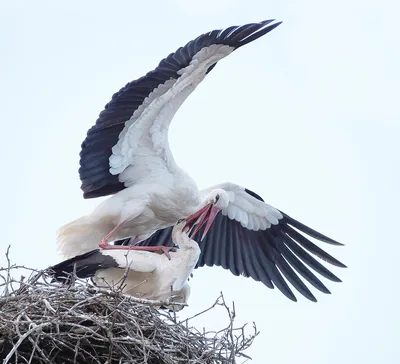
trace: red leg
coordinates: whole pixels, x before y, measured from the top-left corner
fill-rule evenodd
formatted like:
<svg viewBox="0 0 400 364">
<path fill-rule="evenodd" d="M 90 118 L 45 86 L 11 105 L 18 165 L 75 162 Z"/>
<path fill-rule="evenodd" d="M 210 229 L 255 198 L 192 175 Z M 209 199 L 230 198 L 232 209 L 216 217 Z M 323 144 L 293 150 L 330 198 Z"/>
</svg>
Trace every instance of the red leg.
<svg viewBox="0 0 400 364">
<path fill-rule="evenodd" d="M 171 259 L 171 257 L 169 253 L 170 251 L 174 251 L 177 249 L 174 247 L 168 247 L 161 245 L 157 246 L 135 246 L 131 247 L 131 249 L 136 250 L 151 251 L 156 252 L 160 254 L 165 254 L 170 261 Z"/>
<path fill-rule="evenodd" d="M 135 246 L 131 245 L 127 246 L 121 246 L 108 244 L 107 241 L 122 225 L 122 223 L 120 223 L 109 233 L 99 242 L 99 248 L 103 249 L 112 250 L 110 249 L 117 250 L 134 250 L 151 251 L 156 252 L 160 254 L 165 254 L 170 261 L 171 257 L 169 251 L 175 248 L 171 247 L 161 246 Z M 134 244 L 138 242 L 137 238 L 136 236 L 132 243 Z"/>
<path fill-rule="evenodd" d="M 133 245 L 125 246 L 111 245 L 106 243 L 105 245 L 100 246 L 101 242 L 99 245 L 102 249 L 113 250 L 138 250 L 156 252 L 160 254 L 165 254 L 170 261 L 171 259 L 171 255 L 170 257 L 169 251 L 170 251 L 176 248 L 173 247 L 167 247 L 162 245 L 158 246 L 131 246 Z"/>
<path fill-rule="evenodd" d="M 135 245 L 139 242 L 139 238 L 136 236 L 130 243 L 130 245 Z"/>
<path fill-rule="evenodd" d="M 103 249 L 111 249 L 108 247 L 114 247 L 106 242 L 115 232 L 119 230 L 122 225 L 122 223 L 120 223 L 105 236 L 99 243 L 99 247 Z"/>
</svg>

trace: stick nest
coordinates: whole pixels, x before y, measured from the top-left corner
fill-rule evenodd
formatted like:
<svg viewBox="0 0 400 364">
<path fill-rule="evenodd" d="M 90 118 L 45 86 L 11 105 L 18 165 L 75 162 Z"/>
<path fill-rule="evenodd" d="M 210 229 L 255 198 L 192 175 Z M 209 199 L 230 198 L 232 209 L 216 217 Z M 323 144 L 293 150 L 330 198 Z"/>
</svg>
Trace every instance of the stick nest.
<svg viewBox="0 0 400 364">
<path fill-rule="evenodd" d="M 51 282 L 43 271 L 28 269 L 30 273 L 29 278 L 13 279 L 14 274 L 28 268 L 8 264 L 8 268 L 0 268 L 0 284 L 2 292 L 0 298 L 0 359 L 5 363 L 82 363 L 86 364 L 97 363 L 167 363 L 171 364 L 186 363 L 236 363 L 239 357 L 250 358 L 243 353 L 252 343 L 258 333 L 254 324 L 254 331 L 249 335 L 245 334 L 244 327 L 234 328 L 235 311 L 227 306 L 222 295 L 216 301 L 212 306 L 188 319 L 179 321 L 174 313 L 158 310 L 153 307 L 169 303 L 140 300 L 124 295 L 116 290 L 100 289 L 76 278 L 74 284 L 66 286 Z M 223 306 L 227 315 L 228 326 L 218 331 L 200 331 L 191 326 L 191 319 L 219 306 Z"/>
</svg>

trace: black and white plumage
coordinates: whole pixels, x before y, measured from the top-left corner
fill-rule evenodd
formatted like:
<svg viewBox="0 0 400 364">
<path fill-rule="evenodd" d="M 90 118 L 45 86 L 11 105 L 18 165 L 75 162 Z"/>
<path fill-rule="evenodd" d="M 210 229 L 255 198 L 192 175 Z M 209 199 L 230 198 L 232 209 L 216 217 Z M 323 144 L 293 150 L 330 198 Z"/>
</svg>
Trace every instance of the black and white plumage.
<svg viewBox="0 0 400 364">
<path fill-rule="evenodd" d="M 233 26 L 223 30 L 215 30 L 201 35 L 162 60 L 158 66 L 143 77 L 129 83 L 114 95 L 101 113 L 94 126 L 88 131 L 87 136 L 82 145 L 79 173 L 85 198 L 93 198 L 116 193 L 149 176 L 152 171 L 144 171 L 144 165 L 140 162 L 140 169 L 136 165 L 135 154 L 147 148 L 146 155 L 151 162 L 160 163 L 157 159 L 163 158 L 168 167 L 173 167 L 172 155 L 161 155 L 170 153 L 166 138 L 169 124 L 176 111 L 194 89 L 215 66 L 217 62 L 237 49 L 266 34 L 278 26 L 280 22 L 270 25 L 274 20 L 267 20 L 259 23 Z M 144 136 L 140 126 L 133 125 L 142 121 L 143 115 L 154 110 L 151 125 L 146 125 L 147 137 L 153 140 L 150 146 L 149 140 L 139 141 Z M 163 117 L 157 117 L 161 112 Z"/>
<path fill-rule="evenodd" d="M 201 253 L 196 268 L 207 266 L 220 266 L 231 271 L 235 275 L 242 275 L 263 283 L 270 288 L 276 287 L 287 297 L 293 301 L 297 300 L 287 282 L 297 289 L 302 295 L 312 301 L 317 300 L 300 276 L 321 292 L 330 293 L 314 272 L 336 283 L 342 281 L 317 260 L 313 255 L 328 263 L 338 267 L 346 266 L 313 243 L 307 236 L 332 245 L 343 245 L 297 221 L 284 213 L 265 203 L 261 197 L 252 191 L 231 183 L 226 183 L 211 187 L 225 191 L 229 198 L 229 203 L 217 216 L 208 232 L 202 241 L 203 227 L 192 238 L 199 243 Z M 150 238 L 139 244 L 148 246 L 162 244 L 168 247 L 171 243 L 171 228 L 167 228 L 157 232 Z M 129 239 L 114 242 L 122 245 L 129 244 Z"/>
<path fill-rule="evenodd" d="M 97 248 L 99 243 L 102 248 L 110 248 L 106 241 L 125 238 L 133 236 L 135 242 L 145 240 L 158 230 L 173 225 L 178 219 L 187 217 L 207 206 L 220 210 L 223 199 L 217 204 L 215 198 L 219 191 L 210 191 L 208 195 L 201 195 L 194 180 L 176 164 L 169 147 L 168 138 L 168 128 L 174 115 L 184 101 L 220 60 L 239 48 L 263 36 L 279 25 L 270 20 L 257 23 L 230 27 L 224 30 L 215 30 L 201 35 L 165 58 L 155 69 L 136 81 L 130 82 L 114 95 L 101 113 L 95 124 L 88 132 L 82 146 L 79 172 L 84 198 L 94 198 L 114 194 L 99 205 L 91 214 L 80 218 L 61 227 L 58 232 L 57 243 L 59 251 L 64 258 L 70 258 Z"/>
<path fill-rule="evenodd" d="M 56 280 L 65 282 L 71 279 L 73 273 L 80 278 L 92 278 L 93 283 L 97 286 L 106 288 L 113 287 L 122 287 L 122 292 L 135 297 L 162 301 L 169 300 L 174 303 L 187 303 L 190 293 L 190 288 L 187 282 L 198 260 L 200 253 L 199 245 L 187 235 L 186 220 L 181 220 L 170 230 L 170 238 L 176 248 L 170 252 L 171 260 L 164 254 L 158 254 L 153 252 L 132 250 L 111 250 L 97 249 L 69 259 L 51 267 L 46 271 Z M 185 306 L 171 304 L 168 308 L 176 311 L 181 309 Z"/>
<path fill-rule="evenodd" d="M 199 192 L 194 180 L 175 163 L 168 142 L 168 127 L 175 113 L 183 102 L 219 61 L 240 47 L 268 33 L 279 24 L 268 20 L 263 22 L 209 32 L 200 36 L 164 59 L 157 68 L 138 80 L 129 83 L 114 95 L 100 115 L 95 125 L 90 129 L 82 147 L 79 173 L 85 198 L 92 198 L 114 194 L 97 207 L 94 212 L 62 227 L 59 232 L 58 247 L 63 257 L 68 258 L 96 249 L 99 241 L 116 240 L 133 237 L 130 241 L 148 247 L 156 245 L 167 245 L 171 239 L 171 226 L 180 218 L 201 219 L 193 233 L 201 248 L 201 253 L 197 266 L 210 265 L 220 265 L 237 275 L 241 274 L 249 276 L 271 288 L 276 286 L 290 299 L 297 300 L 286 281 L 290 282 L 299 292 L 312 301 L 317 300 L 297 274 L 302 276 L 320 291 L 330 292 L 309 268 L 333 281 L 341 281 L 308 253 L 313 254 L 332 264 L 341 267 L 345 266 L 323 251 L 306 238 L 303 233 L 326 243 L 341 245 L 333 240 L 301 224 L 270 205 L 265 204 L 258 195 L 238 185 L 225 183 Z M 126 245 L 126 241 L 117 243 L 116 247 Z M 209 233 L 201 240 L 207 229 Z"/>
</svg>

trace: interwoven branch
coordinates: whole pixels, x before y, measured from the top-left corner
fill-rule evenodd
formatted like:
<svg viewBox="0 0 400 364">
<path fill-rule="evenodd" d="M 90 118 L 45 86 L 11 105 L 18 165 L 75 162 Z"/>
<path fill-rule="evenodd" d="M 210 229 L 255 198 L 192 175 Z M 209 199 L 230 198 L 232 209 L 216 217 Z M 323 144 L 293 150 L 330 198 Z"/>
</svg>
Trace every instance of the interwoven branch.
<svg viewBox="0 0 400 364">
<path fill-rule="evenodd" d="M 15 266 L 10 264 L 5 268 L 0 268 L 0 288 L 2 292 L 0 299 L 0 358 L 4 363 L 83 363 L 87 364 L 96 363 L 166 363 L 170 364 L 189 363 L 236 363 L 237 358 L 249 358 L 243 352 L 251 345 L 258 332 L 255 326 L 252 334 L 246 336 L 244 327 L 234 328 L 235 311 L 227 306 L 222 295 L 216 301 L 212 306 L 189 319 L 178 322 L 175 315 L 166 311 L 156 310 L 154 306 L 166 305 L 170 302 L 158 302 L 136 299 L 122 294 L 115 290 L 99 289 L 75 277 L 73 285 L 66 286 L 51 282 L 42 271 Z M 191 326 L 191 319 L 217 307 L 223 307 L 228 315 L 228 326 L 216 332 L 201 332 Z M 30 272 L 30 277 L 17 280 L 12 277 L 23 269 Z"/>
</svg>

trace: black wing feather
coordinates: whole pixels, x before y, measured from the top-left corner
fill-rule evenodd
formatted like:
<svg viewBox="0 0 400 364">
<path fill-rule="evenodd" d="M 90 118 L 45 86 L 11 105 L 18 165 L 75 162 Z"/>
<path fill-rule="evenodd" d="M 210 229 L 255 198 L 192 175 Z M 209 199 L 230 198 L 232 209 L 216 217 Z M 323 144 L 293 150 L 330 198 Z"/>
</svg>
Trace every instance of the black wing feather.
<svg viewBox="0 0 400 364">
<path fill-rule="evenodd" d="M 287 235 L 293 238 L 296 242 L 302 246 L 307 250 L 317 256 L 321 259 L 333 265 L 344 268 L 346 267 L 345 265 L 324 251 L 302 235 L 289 226 L 285 226 L 285 231 Z"/>
<path fill-rule="evenodd" d="M 250 249 L 246 249 L 247 245 L 245 239 L 245 235 L 244 235 L 242 227 L 236 225 L 231 228 L 236 232 L 237 240 L 240 244 L 236 244 L 240 247 L 239 258 L 243 267 L 240 270 L 245 277 L 252 277 L 255 281 L 260 281 L 260 279 L 255 268 L 253 262 L 252 264 L 252 259 L 251 254 L 249 254 Z M 271 282 L 270 286 L 273 287 Z"/>
<path fill-rule="evenodd" d="M 93 277 L 97 270 L 111 268 L 119 268 L 119 266 L 113 258 L 109 256 L 101 254 L 100 250 L 96 249 L 69 259 L 50 267 L 46 270 L 48 275 L 54 278 L 54 280 L 67 283 L 72 279 L 72 273 L 75 273 L 78 278 L 86 278 Z"/>
<path fill-rule="evenodd" d="M 228 239 L 230 242 L 231 247 L 230 254 L 228 258 L 228 265 L 226 269 L 229 269 L 231 266 L 231 271 L 235 276 L 239 276 L 243 271 L 243 269 L 239 269 L 242 267 L 241 266 L 240 254 L 238 254 L 238 250 L 240 250 L 240 245 L 242 244 L 236 244 L 233 242 L 237 241 L 236 235 L 234 229 L 230 229 L 229 228 L 228 233 L 229 234 Z"/>
<path fill-rule="evenodd" d="M 291 267 L 282 256 L 278 256 L 275 261 L 276 265 L 279 269 L 280 271 L 286 278 L 303 296 L 312 301 L 315 302 L 317 301 L 313 294 L 311 292 L 308 288 L 302 281 L 299 277 L 293 270 Z"/>
<path fill-rule="evenodd" d="M 285 239 L 285 245 L 296 255 L 305 263 L 311 268 L 326 278 L 332 281 L 341 282 L 341 280 L 332 273 L 319 262 L 309 254 L 300 246 L 292 239 L 289 236 L 288 239 Z"/>
<path fill-rule="evenodd" d="M 300 274 L 310 283 L 316 288 L 322 292 L 329 294 L 330 292 L 320 280 L 300 261 L 286 246 L 282 240 L 281 241 L 282 243 L 277 245 L 277 248 L 289 264 Z"/>
<path fill-rule="evenodd" d="M 284 218 L 284 220 L 287 224 L 292 226 L 312 237 L 326 243 L 339 246 L 343 246 L 344 245 L 340 243 L 316 231 L 310 228 L 296 220 L 292 218 L 286 214 L 282 212 L 281 212 Z"/>
</svg>

